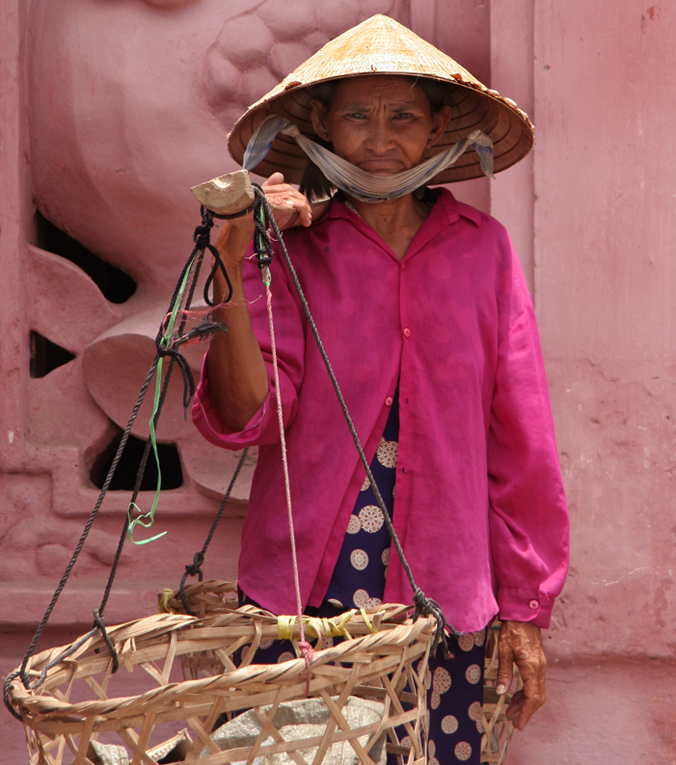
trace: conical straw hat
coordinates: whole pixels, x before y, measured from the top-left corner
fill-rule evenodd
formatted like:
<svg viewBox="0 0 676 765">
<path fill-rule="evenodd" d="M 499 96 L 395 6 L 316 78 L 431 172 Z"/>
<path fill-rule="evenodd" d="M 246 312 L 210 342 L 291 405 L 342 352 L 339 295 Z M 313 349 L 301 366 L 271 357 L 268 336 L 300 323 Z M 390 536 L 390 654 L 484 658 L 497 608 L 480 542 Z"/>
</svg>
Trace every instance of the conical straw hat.
<svg viewBox="0 0 676 765">
<path fill-rule="evenodd" d="M 506 169 L 524 157 L 533 146 L 533 127 L 528 117 L 514 102 L 487 88 L 454 60 L 394 20 L 384 15 L 375 15 L 329 42 L 244 113 L 227 138 L 231 156 L 241 165 L 249 138 L 268 115 L 279 114 L 296 124 L 302 133 L 311 138 L 315 136 L 310 117 L 310 99 L 307 86 L 339 78 L 377 74 L 395 74 L 424 77 L 449 83 L 452 117 L 443 137 L 430 151 L 430 155 L 448 148 L 477 128 L 490 136 L 494 144 L 494 173 Z M 280 170 L 288 183 L 299 183 L 309 160 L 293 138 L 279 134 L 266 158 L 253 171 L 266 177 Z M 484 177 L 475 151 L 467 151 L 454 165 L 435 176 L 431 183 L 443 183 Z"/>
</svg>

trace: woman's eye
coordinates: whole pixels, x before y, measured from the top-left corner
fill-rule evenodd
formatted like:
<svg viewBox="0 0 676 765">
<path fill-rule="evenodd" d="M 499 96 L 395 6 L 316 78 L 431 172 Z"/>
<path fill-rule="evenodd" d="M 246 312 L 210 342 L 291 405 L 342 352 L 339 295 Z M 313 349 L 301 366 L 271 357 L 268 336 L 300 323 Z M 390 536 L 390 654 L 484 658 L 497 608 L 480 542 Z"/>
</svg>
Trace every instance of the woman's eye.
<svg viewBox="0 0 676 765">
<path fill-rule="evenodd" d="M 412 114 L 407 112 L 403 112 L 395 115 L 395 119 L 408 119 L 412 118 Z"/>
</svg>

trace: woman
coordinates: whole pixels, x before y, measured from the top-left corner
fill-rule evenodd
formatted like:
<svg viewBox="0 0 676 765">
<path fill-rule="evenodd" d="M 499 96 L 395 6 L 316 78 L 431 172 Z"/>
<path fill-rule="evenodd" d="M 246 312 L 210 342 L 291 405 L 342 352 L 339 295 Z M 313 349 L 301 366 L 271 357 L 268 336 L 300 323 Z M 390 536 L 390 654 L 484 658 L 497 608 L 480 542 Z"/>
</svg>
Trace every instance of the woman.
<svg viewBox="0 0 676 765">
<path fill-rule="evenodd" d="M 419 587 L 441 605 L 448 622 L 467 635 L 456 644 L 452 661 L 433 660 L 429 754 L 440 762 L 479 762 L 483 630 L 496 614 L 502 618 L 498 694 L 508 689 L 515 660 L 526 683 L 507 712 L 520 730 L 544 701 L 544 659 L 540 629 L 548 626 L 553 601 L 562 586 L 567 564 L 567 519 L 544 373 L 532 306 L 519 264 L 504 229 L 489 216 L 456 201 L 448 191 L 426 189 L 425 182 L 477 176 L 479 164 L 487 170 L 485 133 L 493 138 L 496 170 L 507 167 L 528 151 L 533 140 L 529 121 L 515 106 L 484 88 L 453 61 L 393 21 L 379 15 L 331 42 L 240 118 L 228 141 L 235 157 L 256 155 L 257 172 L 270 176 L 264 187 L 288 248 L 349 409 Z M 303 606 L 324 612 L 381 602 L 411 602 L 411 592 L 396 556 L 389 561 L 389 542 L 319 353 L 315 347 L 286 268 L 278 256 L 272 262 L 272 295 L 280 370 L 279 391 L 273 383 L 267 313 L 258 269 L 249 260 L 254 221 L 245 216 L 225 225 L 216 243 L 233 283 L 232 302 L 215 314 L 229 329 L 211 341 L 195 405 L 194 421 L 208 440 L 231 449 L 258 443 L 259 460 L 243 532 L 239 582 L 247 597 L 275 613 L 295 613 L 293 590 L 276 401 L 282 398 Z M 317 172 L 302 154 L 308 152 L 330 181 L 310 184 L 343 188 L 329 202 L 313 205 L 273 169 L 290 166 L 293 181 L 301 170 Z M 270 112 L 292 117 L 300 130 L 332 150 L 321 152 L 283 123 L 269 153 L 257 156 L 261 122 Z M 451 167 L 427 166 L 461 138 L 457 153 L 472 141 L 481 157 L 470 151 Z M 215 299 L 226 291 L 222 279 L 215 284 Z"/>
</svg>

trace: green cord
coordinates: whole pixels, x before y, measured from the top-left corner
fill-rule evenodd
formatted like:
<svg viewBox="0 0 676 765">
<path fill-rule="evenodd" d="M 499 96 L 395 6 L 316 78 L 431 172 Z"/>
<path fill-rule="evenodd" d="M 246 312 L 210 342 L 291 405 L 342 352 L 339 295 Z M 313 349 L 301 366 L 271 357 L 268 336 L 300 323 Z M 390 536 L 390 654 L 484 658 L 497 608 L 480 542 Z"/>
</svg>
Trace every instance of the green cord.
<svg viewBox="0 0 676 765">
<path fill-rule="evenodd" d="M 152 527 L 157 506 L 159 501 L 161 489 L 161 473 L 155 429 L 155 420 L 159 407 L 161 392 L 163 358 L 159 357 L 156 369 L 156 375 L 155 394 L 152 413 L 149 420 L 149 434 L 157 469 L 157 482 L 155 494 L 150 511 L 142 514 L 139 507 L 134 502 L 130 503 L 127 510 L 129 522 L 128 532 L 130 541 L 137 545 L 144 545 L 154 541 L 166 535 L 166 531 L 142 540 L 135 540 L 132 535 L 137 524 L 147 528 Z M 170 347 L 173 330 L 186 286 L 195 261 L 194 257 L 186 270 L 175 301 L 167 327 L 166 333 L 161 338 L 160 345 L 165 349 Z M 138 511 L 139 515 L 132 519 L 131 514 L 132 510 Z"/>
</svg>

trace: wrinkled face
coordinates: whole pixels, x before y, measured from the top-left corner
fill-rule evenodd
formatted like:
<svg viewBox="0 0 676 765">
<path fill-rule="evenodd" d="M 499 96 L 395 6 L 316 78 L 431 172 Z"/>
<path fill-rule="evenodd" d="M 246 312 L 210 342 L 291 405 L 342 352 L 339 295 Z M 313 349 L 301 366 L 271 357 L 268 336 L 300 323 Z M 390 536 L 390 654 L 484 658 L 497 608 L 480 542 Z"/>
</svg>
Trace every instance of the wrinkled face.
<svg viewBox="0 0 676 765">
<path fill-rule="evenodd" d="M 450 117 L 450 108 L 446 105 L 437 114 L 432 114 L 429 102 L 424 93 L 407 77 L 391 75 L 371 75 L 340 80 L 329 108 L 317 101 L 312 102 L 313 124 L 318 135 L 332 144 L 334 153 L 373 175 L 392 175 L 409 169 L 421 163 L 426 150 L 440 138 Z"/>
</svg>

